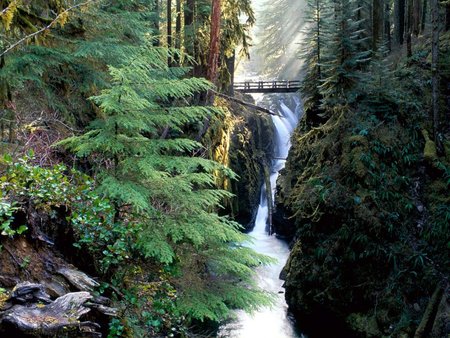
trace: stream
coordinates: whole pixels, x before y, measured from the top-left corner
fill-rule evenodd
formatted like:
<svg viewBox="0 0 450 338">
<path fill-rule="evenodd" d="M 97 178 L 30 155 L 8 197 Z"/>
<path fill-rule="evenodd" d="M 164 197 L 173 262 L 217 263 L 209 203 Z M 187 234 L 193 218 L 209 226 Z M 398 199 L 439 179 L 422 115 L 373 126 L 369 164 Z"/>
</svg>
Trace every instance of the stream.
<svg viewBox="0 0 450 338">
<path fill-rule="evenodd" d="M 241 338 L 295 338 L 306 337 L 296 331 L 295 322 L 290 318 L 284 296 L 283 281 L 278 278 L 289 256 L 289 248 L 287 243 L 273 235 L 269 235 L 268 222 L 269 210 L 265 183 L 261 189 L 260 203 L 258 209 L 254 228 L 249 234 L 255 240 L 247 245 L 257 252 L 276 258 L 277 262 L 273 264 L 257 268 L 256 277 L 259 287 L 276 295 L 276 300 L 274 306 L 270 308 L 264 308 L 252 314 L 248 314 L 243 311 L 236 311 L 236 320 L 221 326 L 218 337 Z M 272 199 L 274 201 L 276 186 L 276 181 L 279 175 L 279 171 L 284 168 L 290 145 L 290 137 L 298 121 L 302 110 L 300 101 L 295 97 L 296 106 L 294 113 L 283 101 L 279 101 L 279 113 L 283 117 L 272 116 L 275 129 L 275 143 L 274 156 L 270 178 Z"/>
</svg>

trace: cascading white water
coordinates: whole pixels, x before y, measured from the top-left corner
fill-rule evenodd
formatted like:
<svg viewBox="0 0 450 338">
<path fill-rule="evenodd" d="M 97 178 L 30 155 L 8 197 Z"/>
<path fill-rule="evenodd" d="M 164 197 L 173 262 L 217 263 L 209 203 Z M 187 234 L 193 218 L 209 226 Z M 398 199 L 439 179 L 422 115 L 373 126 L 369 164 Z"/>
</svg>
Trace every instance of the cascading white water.
<svg viewBox="0 0 450 338">
<path fill-rule="evenodd" d="M 265 184 L 261 189 L 260 205 L 258 209 L 254 228 L 250 235 L 254 238 L 254 242 L 249 244 L 255 251 L 272 257 L 278 261 L 274 264 L 259 267 L 256 272 L 257 284 L 263 289 L 277 295 L 276 301 L 273 307 L 262 309 L 250 315 L 242 311 L 237 312 L 237 320 L 222 327 L 217 337 L 244 338 L 296 338 L 304 336 L 296 332 L 294 325 L 287 312 L 288 308 L 284 298 L 283 281 L 279 279 L 280 273 L 289 255 L 289 248 L 286 242 L 279 239 L 274 236 L 270 236 L 267 229 L 269 213 L 267 194 Z M 270 178 L 272 199 L 274 201 L 277 178 L 280 170 L 284 168 L 290 145 L 290 137 L 300 117 L 302 111 L 300 100 L 296 100 L 296 114 L 281 101 L 280 106 L 280 113 L 283 117 L 272 116 L 275 128 L 275 149 Z"/>
</svg>

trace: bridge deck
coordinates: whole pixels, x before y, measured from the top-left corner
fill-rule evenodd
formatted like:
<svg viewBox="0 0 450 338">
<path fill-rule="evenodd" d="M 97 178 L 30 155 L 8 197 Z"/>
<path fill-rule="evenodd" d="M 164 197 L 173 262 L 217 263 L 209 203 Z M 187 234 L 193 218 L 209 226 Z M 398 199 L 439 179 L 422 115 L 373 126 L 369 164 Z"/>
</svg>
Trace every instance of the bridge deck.
<svg viewBox="0 0 450 338">
<path fill-rule="evenodd" d="M 300 81 L 247 81 L 245 82 L 236 82 L 233 86 L 235 91 L 246 93 L 290 93 L 299 91 L 300 87 Z"/>
</svg>

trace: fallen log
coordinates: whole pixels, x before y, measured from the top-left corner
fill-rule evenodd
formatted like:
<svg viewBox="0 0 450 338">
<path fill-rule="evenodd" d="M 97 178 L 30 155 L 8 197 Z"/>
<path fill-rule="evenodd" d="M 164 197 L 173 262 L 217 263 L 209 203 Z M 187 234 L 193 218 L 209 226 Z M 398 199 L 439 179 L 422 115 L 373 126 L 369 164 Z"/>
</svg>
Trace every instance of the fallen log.
<svg viewBox="0 0 450 338">
<path fill-rule="evenodd" d="M 234 97 L 230 96 L 214 91 L 213 92 L 214 94 L 218 96 L 235 102 L 242 105 L 246 106 L 250 108 L 270 115 L 282 117 L 280 114 L 273 112 L 270 110 L 245 101 L 238 99 Z"/>
<path fill-rule="evenodd" d="M 97 288 L 100 284 L 90 277 L 84 273 L 80 271 L 72 269 L 67 268 L 63 268 L 56 271 L 62 275 L 77 289 L 81 291 L 93 291 L 96 286 Z"/>
</svg>

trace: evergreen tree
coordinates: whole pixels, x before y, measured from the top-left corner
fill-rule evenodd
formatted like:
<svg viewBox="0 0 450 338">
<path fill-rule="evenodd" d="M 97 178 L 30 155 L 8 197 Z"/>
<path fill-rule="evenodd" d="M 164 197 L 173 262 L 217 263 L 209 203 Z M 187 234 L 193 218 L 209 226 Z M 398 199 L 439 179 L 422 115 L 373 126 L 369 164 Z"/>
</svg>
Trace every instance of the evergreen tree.
<svg viewBox="0 0 450 338">
<path fill-rule="evenodd" d="M 130 53 L 119 67 L 110 67 L 112 86 L 91 99 L 100 106 L 101 113 L 88 132 L 83 135 L 64 140 L 61 144 L 71 149 L 80 157 L 89 157 L 99 163 L 98 182 L 98 192 L 115 203 L 117 220 L 123 221 L 132 217 L 142 224 L 142 232 L 136 240 L 141 253 L 145 257 L 172 267 L 174 284 L 179 288 L 178 308 L 181 313 L 199 319 L 207 318 L 217 320 L 224 318 L 232 307 L 251 309 L 268 302 L 269 298 L 253 286 L 251 267 L 268 260 L 241 245 L 249 238 L 238 230 L 239 225 L 214 213 L 220 201 L 230 194 L 214 188 L 214 171 L 220 170 L 233 177 L 232 172 L 212 161 L 190 155 L 202 145 L 189 139 L 184 132 L 186 125 L 196 123 L 208 116 L 219 113 L 217 109 L 200 106 L 187 106 L 188 100 L 195 92 L 209 90 L 210 84 L 203 79 L 182 77 L 190 70 L 186 68 L 168 67 L 167 62 L 168 57 L 175 57 L 174 53 L 163 47 L 155 47 L 148 43 L 137 52 Z M 169 126 L 170 134 L 166 137 L 161 137 L 164 127 Z"/>
<path fill-rule="evenodd" d="M 57 23 L 45 34 L 41 34 L 25 41 L 4 55 L 0 73 L 0 82 L 7 85 L 10 92 L 23 90 L 27 92 L 27 96 L 33 93 L 35 99 L 51 110 L 59 112 L 65 122 L 84 125 L 93 117 L 92 105 L 86 100 L 90 96 L 96 94 L 98 90 L 105 87 L 108 80 L 107 64 L 118 65 L 126 54 L 144 42 L 142 33 L 152 31 L 156 19 L 154 9 L 154 0 L 137 1 L 114 0 L 109 2 L 109 6 L 103 6 L 100 1 L 89 2 L 87 6 L 76 7 L 59 18 Z M 53 11 L 59 13 L 64 10 L 65 2 L 53 2 L 37 1 L 30 7 L 24 2 L 11 1 L 17 4 L 17 10 L 13 12 L 10 22 L 10 29 L 0 30 L 0 47 L 2 52 L 10 45 L 34 31 L 38 31 L 47 25 L 54 17 Z M 24 24 L 24 20 L 33 24 L 30 26 Z"/>
<path fill-rule="evenodd" d="M 304 70 L 304 77 L 302 81 L 302 91 L 304 108 L 309 120 L 319 112 L 319 107 L 322 97 L 319 90 L 319 85 L 323 79 L 322 66 L 322 54 L 324 47 L 324 39 L 326 27 L 325 21 L 330 20 L 331 11 L 324 1 L 318 0 L 309 0 L 307 3 L 306 19 L 307 23 L 305 30 L 305 37 L 300 56 L 304 61 L 303 72 Z"/>
<path fill-rule="evenodd" d="M 354 102 L 358 94 L 355 90 L 361 75 L 360 71 L 362 67 L 369 59 L 371 50 L 361 50 L 358 46 L 366 41 L 361 35 L 360 21 L 354 19 L 354 12 L 359 8 L 354 0 L 332 0 L 332 20 L 326 31 L 325 41 L 322 55 L 323 65 L 322 69 L 323 75 L 323 82 L 320 86 L 320 92 L 322 96 L 322 108 L 327 109 L 333 109 L 340 105 L 345 105 Z"/>
</svg>

